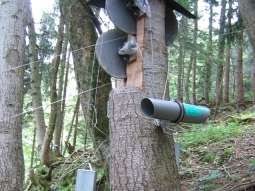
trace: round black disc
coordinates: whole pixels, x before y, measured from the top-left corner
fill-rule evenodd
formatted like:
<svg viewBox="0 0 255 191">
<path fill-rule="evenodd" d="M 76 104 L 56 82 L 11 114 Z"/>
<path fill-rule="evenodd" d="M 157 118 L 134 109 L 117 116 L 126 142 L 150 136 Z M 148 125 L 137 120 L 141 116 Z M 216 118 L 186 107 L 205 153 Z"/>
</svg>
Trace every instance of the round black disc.
<svg viewBox="0 0 255 191">
<path fill-rule="evenodd" d="M 127 4 L 131 1 L 129 0 L 106 0 L 106 9 L 111 20 L 115 26 L 124 32 L 130 34 L 136 34 L 136 20 L 134 16 L 134 13 L 127 8 Z"/>
<path fill-rule="evenodd" d="M 165 42 L 166 46 L 168 46 L 173 43 L 177 35 L 178 31 L 178 24 L 175 14 L 174 14 L 172 9 L 168 7 L 166 7 L 165 18 Z"/>
<path fill-rule="evenodd" d="M 118 49 L 124 45 L 124 42 L 128 41 L 127 40 L 127 34 L 123 32 L 118 29 L 112 29 L 102 34 L 98 39 L 96 43 L 95 50 L 96 56 L 99 62 L 99 63 L 106 72 L 112 76 L 117 77 L 115 78 L 123 79 L 127 77 L 126 74 L 126 65 L 123 60 L 121 56 L 118 55 Z"/>
</svg>

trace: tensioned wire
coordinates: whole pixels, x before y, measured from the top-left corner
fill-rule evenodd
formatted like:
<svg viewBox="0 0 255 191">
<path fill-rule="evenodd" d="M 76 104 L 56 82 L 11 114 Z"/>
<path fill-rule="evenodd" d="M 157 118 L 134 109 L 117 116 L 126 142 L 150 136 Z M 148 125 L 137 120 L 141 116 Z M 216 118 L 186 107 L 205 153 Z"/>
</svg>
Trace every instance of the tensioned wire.
<svg viewBox="0 0 255 191">
<path fill-rule="evenodd" d="M 1 73 L 14 70 L 15 69 L 21 68 L 21 67 L 29 65 L 32 63 L 36 63 L 41 62 L 39 59 L 38 61 L 32 62 L 26 63 L 28 64 L 18 65 L 20 66 L 9 68 L 11 69 L 1 70 L 0 73 Z M 243 31 L 251 30 L 255 30 L 255 28 L 248 28 L 250 29 L 246 29 L 235 31 L 222 34 L 216 35 L 214 36 L 225 35 L 231 34 L 233 33 L 237 33 Z M 96 44 L 93 44 L 91 45 L 77 49 L 71 51 L 71 53 L 78 51 L 79 51 L 89 48 L 96 46 Z M 108 43 L 110 42 L 124 38 L 128 37 L 126 36 L 122 36 L 124 37 L 117 38 L 112 40 L 106 41 L 102 43 L 100 43 L 97 45 L 102 44 Z M 51 58 L 54 58 L 62 55 L 65 53 L 62 53 L 58 55 L 55 55 Z M 185 42 L 180 42 L 183 43 L 187 43 Z"/>
<path fill-rule="evenodd" d="M 86 93 L 90 91 L 92 91 L 99 88 L 109 85 L 111 85 L 111 83 L 107 83 L 105 84 L 104 84 L 100 86 L 86 90 L 82 92 L 79 92 L 78 94 L 66 97 L 66 98 L 61 99 L 54 102 L 52 102 L 46 105 L 47 108 L 50 105 L 60 102 L 64 100 L 71 99 L 72 97 L 79 96 L 82 94 Z M 35 111 L 35 110 L 43 108 L 43 106 L 39 106 L 39 107 L 34 108 L 31 110 L 27 111 L 14 115 L 10 117 L 5 118 L 1 120 L 0 121 L 0 122 L 4 122 L 5 120 L 13 118 L 18 117 L 24 114 Z"/>
<path fill-rule="evenodd" d="M 27 113 L 34 111 L 38 109 L 43 108 L 43 106 L 41 106 L 36 108 L 35 108 L 29 111 L 26 111 L 15 115 L 10 117 L 5 118 L 1 120 L 0 121 L 1 122 L 6 121 L 4 120 L 20 116 Z M 0 71 L 0 73 L 15 70 L 13 69 L 17 69 L 27 65 L 30 65 L 32 63 L 37 63 L 41 61 L 39 60 L 35 62 L 32 62 L 15 67 L 13 67 L 9 69 Z M 93 88 L 90 89 L 79 93 L 76 95 L 71 96 L 78 96 L 82 94 L 96 89 L 107 85 L 109 85 L 112 83 L 109 83 Z M 84 47 L 71 51 L 71 53 L 78 51 L 84 50 L 85 49 L 90 48 L 96 45 L 97 44 L 92 44 L 94 45 L 91 45 Z M 107 43 L 124 38 L 128 37 L 127 36 L 123 36 L 125 37 L 122 37 L 111 40 L 105 42 L 99 43 L 100 44 L 98 45 Z M 223 35 L 232 33 L 236 33 L 242 31 L 250 30 L 254 30 L 255 28 L 248 28 L 250 29 L 246 29 L 238 31 L 228 33 L 220 34 Z M 54 104 L 63 100 L 63 99 L 53 102 L 48 104 L 47 106 Z M 53 56 L 53 58 L 59 56 L 63 55 L 63 52 L 62 54 Z M 157 97 L 156 94 L 156 92 L 154 92 L 154 96 Z M 141 56 L 142 54 L 140 48 L 139 49 Z M 143 62 L 144 60 L 142 56 Z M 66 97 L 65 99 L 67 99 Z M 153 59 L 152 60 L 153 62 Z M 153 88 L 153 85 L 152 86 Z"/>
</svg>

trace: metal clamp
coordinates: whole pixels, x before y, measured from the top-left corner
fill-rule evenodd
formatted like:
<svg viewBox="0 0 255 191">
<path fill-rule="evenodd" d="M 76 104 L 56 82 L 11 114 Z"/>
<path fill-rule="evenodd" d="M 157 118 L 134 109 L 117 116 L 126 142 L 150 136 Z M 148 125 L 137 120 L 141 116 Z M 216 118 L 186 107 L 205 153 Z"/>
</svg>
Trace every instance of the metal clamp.
<svg viewBox="0 0 255 191">
<path fill-rule="evenodd" d="M 87 166 L 91 172 L 93 170 L 91 164 L 88 162 L 87 162 L 84 167 L 84 170 L 86 170 Z"/>
</svg>

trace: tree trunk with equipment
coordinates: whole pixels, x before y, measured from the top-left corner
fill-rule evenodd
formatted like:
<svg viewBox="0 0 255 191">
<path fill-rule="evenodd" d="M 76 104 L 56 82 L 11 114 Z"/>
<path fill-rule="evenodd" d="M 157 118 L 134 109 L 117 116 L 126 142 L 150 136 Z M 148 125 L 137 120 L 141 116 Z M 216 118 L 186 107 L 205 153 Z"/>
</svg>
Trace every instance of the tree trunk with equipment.
<svg viewBox="0 0 255 191">
<path fill-rule="evenodd" d="M 137 39 L 139 43 L 142 54 L 143 66 L 143 82 L 141 87 L 135 87 L 127 86 L 115 88 L 110 95 L 109 106 L 110 132 L 110 190 L 114 191 L 125 190 L 168 190 L 175 191 L 180 190 L 180 182 L 175 157 L 174 141 L 172 136 L 164 133 L 160 127 L 156 127 L 152 119 L 147 118 L 142 114 L 140 106 L 141 100 L 145 97 L 155 97 L 159 99 L 163 98 L 169 101 L 169 90 L 165 86 L 167 75 L 167 53 L 165 45 L 165 5 L 163 1 L 151 0 L 150 3 L 152 17 L 145 17 L 144 27 L 138 30 L 137 34 L 144 33 L 143 39 Z"/>
</svg>

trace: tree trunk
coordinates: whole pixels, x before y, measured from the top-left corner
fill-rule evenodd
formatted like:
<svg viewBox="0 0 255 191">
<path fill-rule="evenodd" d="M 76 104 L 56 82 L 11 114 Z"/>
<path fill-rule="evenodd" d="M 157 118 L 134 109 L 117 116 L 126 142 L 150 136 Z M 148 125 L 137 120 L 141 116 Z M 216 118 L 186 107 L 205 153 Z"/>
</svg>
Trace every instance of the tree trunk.
<svg viewBox="0 0 255 191">
<path fill-rule="evenodd" d="M 247 30 L 247 33 L 249 37 L 249 41 L 250 41 L 253 48 L 253 52 L 255 53 L 255 35 L 254 31 L 255 25 L 255 1 L 253 0 L 238 0 L 239 4 L 239 9 L 241 13 L 244 25 Z"/>
<path fill-rule="evenodd" d="M 34 117 L 36 132 L 38 148 L 38 152 L 40 157 L 41 162 L 43 161 L 42 156 L 43 146 L 46 129 L 44 114 L 44 113 L 42 105 L 41 82 L 41 76 L 39 70 L 40 69 L 38 61 L 38 54 L 36 42 L 36 36 L 33 17 L 31 7 L 29 8 L 28 25 L 29 47 L 29 57 L 31 73 L 30 75 L 31 81 L 31 91 L 32 101 L 34 112 Z"/>
<path fill-rule="evenodd" d="M 251 77 L 252 81 L 251 83 L 252 83 L 253 99 L 253 102 L 255 102 L 255 55 L 253 55 L 253 69 L 251 73 Z"/>
<path fill-rule="evenodd" d="M 0 69 L 1 73 L 0 78 L 0 149 L 0 191 L 17 191 L 22 190 L 24 174 L 24 161 L 22 147 L 22 119 L 23 97 L 23 77 L 24 73 L 22 65 L 24 60 L 25 34 L 25 29 L 27 22 L 29 2 L 26 0 L 14 0 L 10 1 L 1 1 L 0 10 Z"/>
<path fill-rule="evenodd" d="M 144 39 L 140 48 L 144 49 L 143 54 L 143 70 L 146 75 L 144 75 L 143 88 L 141 89 L 134 87 L 123 87 L 114 89 L 110 94 L 109 107 L 110 131 L 110 188 L 112 191 L 129 190 L 169 190 L 173 191 L 180 190 L 180 185 L 175 158 L 174 141 L 172 136 L 164 133 L 160 127 L 155 127 L 152 119 L 149 119 L 141 113 L 140 104 L 143 97 L 153 97 L 153 91 L 157 92 L 159 98 L 163 96 L 165 87 L 165 83 L 167 76 L 167 62 L 166 47 L 161 45 L 165 44 L 165 22 L 164 18 L 165 12 L 165 6 L 164 1 L 151 0 L 150 5 L 152 14 L 151 18 L 145 17 Z M 154 51 L 153 63 L 151 62 L 151 52 Z M 165 99 L 169 99 L 168 87 L 166 93 L 167 97 Z M 153 74 L 156 80 L 152 82 Z M 150 40 L 152 35 L 153 47 Z M 146 31 L 152 31 L 151 33 Z"/>
<path fill-rule="evenodd" d="M 237 53 L 237 58 L 236 75 L 236 88 L 237 94 L 236 92 L 237 98 L 237 111 L 239 108 L 239 106 L 244 106 L 244 97 L 243 80 L 243 73 L 242 69 L 243 63 L 243 30 L 242 30 L 238 32 L 238 36 Z"/>
<path fill-rule="evenodd" d="M 193 60 L 192 51 L 190 57 L 190 62 L 188 64 L 187 72 L 186 72 L 185 87 L 185 92 L 186 96 L 185 97 L 186 103 L 190 103 L 189 92 L 190 77 L 191 70 L 192 66 L 192 58 Z"/>
<path fill-rule="evenodd" d="M 51 155 L 50 146 L 55 128 L 56 123 L 57 111 L 57 102 L 56 104 L 57 98 L 57 92 L 56 88 L 57 78 L 58 69 L 60 61 L 60 55 L 62 51 L 63 35 L 64 27 L 64 23 L 63 16 L 60 16 L 60 19 L 58 29 L 58 36 L 57 41 L 54 52 L 54 58 L 52 62 L 51 74 L 50 93 L 51 109 L 50 113 L 49 126 L 46 133 L 45 138 L 43 150 L 43 164 L 44 164 L 49 167 L 50 166 L 52 161 L 51 159 Z"/>
<path fill-rule="evenodd" d="M 225 37 L 224 33 L 225 25 L 225 20 L 226 0 L 222 0 L 221 3 L 221 8 L 220 25 L 219 33 L 218 52 L 218 56 L 217 73 L 216 80 L 215 97 L 216 103 L 219 105 L 222 100 L 222 89 L 223 71 L 223 59 L 224 55 Z"/>
<path fill-rule="evenodd" d="M 212 46 L 212 29 L 213 13 L 213 5 L 211 2 L 209 3 L 210 9 L 209 26 L 209 41 L 208 48 L 209 52 L 208 57 L 206 60 L 206 73 L 205 86 L 204 93 L 205 103 L 208 104 L 209 102 L 209 95 L 211 84 L 210 80 L 211 78 L 211 72 L 212 56 L 212 51 L 213 53 Z"/>
<path fill-rule="evenodd" d="M 86 119 L 86 127 L 93 142 L 95 150 L 97 150 L 100 158 L 101 165 L 104 166 L 109 153 L 108 149 L 109 145 L 108 134 L 109 136 L 109 122 L 107 116 L 107 103 L 111 86 L 111 77 L 100 68 L 95 60 L 94 47 L 90 46 L 95 44 L 97 39 L 97 34 L 94 26 L 88 16 L 88 14 L 84 8 L 80 3 L 80 1 L 61 0 L 62 4 L 62 11 L 66 17 L 65 20 L 68 24 L 70 28 L 70 46 L 72 50 L 80 50 L 73 52 L 74 64 L 74 68 L 79 94 L 80 92 L 80 101 L 85 119 Z M 99 86 L 103 86 L 92 91 L 91 89 Z"/>
<path fill-rule="evenodd" d="M 196 68 L 197 62 L 196 64 L 197 60 L 197 39 L 198 25 L 198 21 L 196 18 L 194 21 L 194 27 L 193 42 L 194 46 L 195 46 L 193 50 L 193 54 L 192 67 L 192 104 L 196 104 Z M 195 1 L 194 10 L 195 8 L 195 15 L 197 15 L 197 9 L 198 3 L 199 2 Z"/>
<path fill-rule="evenodd" d="M 65 35 L 63 45 L 63 50 L 60 67 L 59 73 L 58 90 L 57 100 L 59 100 L 59 102 L 57 104 L 57 109 L 58 115 L 57 115 L 55 131 L 54 136 L 54 155 L 58 157 L 62 156 L 60 151 L 61 149 L 61 136 L 64 124 L 65 108 L 65 102 L 67 86 L 68 77 L 69 69 L 69 57 L 67 63 L 66 61 L 67 49 L 68 43 L 68 35 L 67 28 L 65 28 Z"/>
<path fill-rule="evenodd" d="M 180 21 L 179 33 L 178 37 L 179 43 L 179 50 L 178 67 L 178 85 L 177 96 L 178 100 L 182 102 L 183 100 L 183 85 L 184 87 L 183 80 L 183 69 L 184 61 L 183 54 L 185 49 L 184 48 L 185 43 L 183 43 L 182 31 L 183 32 L 184 32 L 183 27 L 184 29 L 184 17 L 183 15 Z"/>
<path fill-rule="evenodd" d="M 232 5 L 233 1 L 231 0 L 229 0 L 229 6 L 228 13 L 227 17 L 228 16 L 227 35 L 226 53 L 226 61 L 225 72 L 225 76 L 224 95 L 223 102 L 225 103 L 229 103 L 229 85 L 230 67 L 230 58 L 231 40 L 231 27 L 232 9 Z"/>
</svg>

